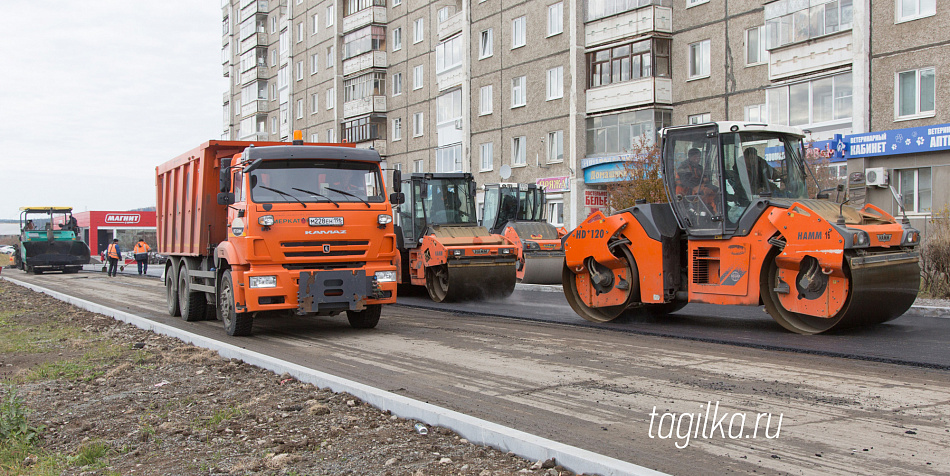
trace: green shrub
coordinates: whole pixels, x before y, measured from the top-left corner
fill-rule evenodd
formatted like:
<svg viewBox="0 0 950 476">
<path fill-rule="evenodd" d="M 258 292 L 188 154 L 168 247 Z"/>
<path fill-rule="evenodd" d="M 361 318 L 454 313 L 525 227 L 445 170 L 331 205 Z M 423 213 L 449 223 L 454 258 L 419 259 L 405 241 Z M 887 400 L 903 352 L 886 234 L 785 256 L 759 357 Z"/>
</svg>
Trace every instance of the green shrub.
<svg viewBox="0 0 950 476">
<path fill-rule="evenodd" d="M 0 401 L 0 442 L 7 442 L 12 440 L 28 444 L 32 444 L 38 438 L 39 434 L 44 428 L 31 426 L 27 418 L 28 412 L 17 392 L 17 388 L 12 385 L 7 385 L 5 389 L 3 397 Z"/>
</svg>

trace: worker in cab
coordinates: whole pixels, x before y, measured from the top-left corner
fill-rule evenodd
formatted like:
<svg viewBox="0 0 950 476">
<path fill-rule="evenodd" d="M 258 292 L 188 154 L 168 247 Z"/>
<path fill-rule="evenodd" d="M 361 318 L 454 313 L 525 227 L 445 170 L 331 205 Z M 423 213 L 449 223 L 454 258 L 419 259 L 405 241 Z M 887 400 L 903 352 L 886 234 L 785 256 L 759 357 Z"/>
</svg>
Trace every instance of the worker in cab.
<svg viewBox="0 0 950 476">
<path fill-rule="evenodd" d="M 676 168 L 676 194 L 686 196 L 699 196 L 713 214 L 718 214 L 718 187 L 714 182 L 711 174 L 704 170 L 702 163 L 702 153 L 700 149 L 695 147 L 688 150 L 686 159 Z"/>
<path fill-rule="evenodd" d="M 32 220 L 28 220 L 25 225 L 24 228 L 24 230 L 33 230 L 35 229 L 35 225 L 33 221 Z"/>
<path fill-rule="evenodd" d="M 118 243 L 119 239 L 114 239 L 107 249 L 107 257 L 109 266 L 107 271 L 107 275 L 111 277 L 115 277 L 117 272 L 118 262 L 121 256 L 121 250 Z"/>
<path fill-rule="evenodd" d="M 137 263 L 138 270 L 138 274 L 142 275 L 147 273 L 148 259 L 148 254 L 151 250 L 150 246 L 144 241 L 146 240 L 140 238 L 140 239 L 134 246 L 133 251 L 135 259 Z"/>
</svg>

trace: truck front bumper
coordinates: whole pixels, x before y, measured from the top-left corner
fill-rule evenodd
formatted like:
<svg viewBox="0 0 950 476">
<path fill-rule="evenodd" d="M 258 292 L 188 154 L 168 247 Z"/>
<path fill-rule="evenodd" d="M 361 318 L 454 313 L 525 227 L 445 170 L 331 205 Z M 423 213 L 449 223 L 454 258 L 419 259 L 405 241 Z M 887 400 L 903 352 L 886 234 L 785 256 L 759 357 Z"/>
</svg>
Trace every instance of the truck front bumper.
<svg viewBox="0 0 950 476">
<path fill-rule="evenodd" d="M 374 267 L 308 271 L 300 270 L 287 270 L 277 266 L 256 267 L 244 273 L 240 286 L 243 291 L 244 310 L 251 312 L 260 311 L 295 309 L 299 312 L 333 314 L 348 310 L 363 310 L 367 305 L 396 303 L 396 282 L 378 282 L 375 278 L 377 271 L 396 271 L 391 265 L 381 268 Z M 251 278 L 256 276 L 276 276 L 276 285 L 272 287 L 250 287 Z"/>
</svg>

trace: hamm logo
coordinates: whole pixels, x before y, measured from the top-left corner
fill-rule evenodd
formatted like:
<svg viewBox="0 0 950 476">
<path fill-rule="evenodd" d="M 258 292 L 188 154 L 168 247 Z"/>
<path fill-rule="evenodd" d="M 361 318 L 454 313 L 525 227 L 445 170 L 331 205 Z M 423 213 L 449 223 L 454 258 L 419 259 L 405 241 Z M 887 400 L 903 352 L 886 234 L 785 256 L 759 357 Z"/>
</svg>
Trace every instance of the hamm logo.
<svg viewBox="0 0 950 476">
<path fill-rule="evenodd" d="M 137 214 L 107 214 L 105 217 L 105 223 L 110 224 L 135 224 L 139 222 L 141 217 Z"/>
<path fill-rule="evenodd" d="M 818 240 L 823 238 L 823 233 L 820 231 L 808 231 L 804 232 L 798 232 L 798 240 Z M 826 239 L 830 238 L 830 231 L 824 233 L 824 235 L 829 235 L 824 237 Z"/>
</svg>

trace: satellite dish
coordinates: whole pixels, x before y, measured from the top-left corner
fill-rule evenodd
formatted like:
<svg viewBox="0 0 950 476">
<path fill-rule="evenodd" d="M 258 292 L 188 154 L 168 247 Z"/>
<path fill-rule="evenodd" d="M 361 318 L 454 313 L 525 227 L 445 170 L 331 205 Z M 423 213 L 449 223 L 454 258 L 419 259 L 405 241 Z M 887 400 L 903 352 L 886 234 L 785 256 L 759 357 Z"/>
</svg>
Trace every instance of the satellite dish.
<svg viewBox="0 0 950 476">
<path fill-rule="evenodd" d="M 500 176 L 502 180 L 507 180 L 511 175 L 511 168 L 509 165 L 505 164 L 500 167 L 499 172 Z"/>
</svg>

